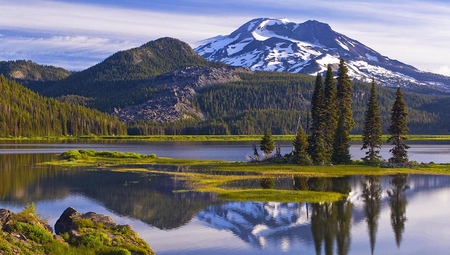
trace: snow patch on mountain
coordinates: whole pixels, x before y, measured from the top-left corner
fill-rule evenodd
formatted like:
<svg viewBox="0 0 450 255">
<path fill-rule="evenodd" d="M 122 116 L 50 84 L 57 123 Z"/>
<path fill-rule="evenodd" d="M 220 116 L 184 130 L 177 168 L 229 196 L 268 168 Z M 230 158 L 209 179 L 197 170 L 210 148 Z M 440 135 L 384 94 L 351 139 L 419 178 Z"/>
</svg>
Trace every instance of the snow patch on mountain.
<svg viewBox="0 0 450 255">
<path fill-rule="evenodd" d="M 365 55 L 369 60 L 376 61 L 378 62 L 378 58 L 375 56 L 373 56 L 368 53 L 365 54 Z"/>
<path fill-rule="evenodd" d="M 423 72 L 413 67 L 387 57 L 357 41 L 337 32 L 333 31 L 329 25 L 315 20 L 310 20 L 303 23 L 297 23 L 291 22 L 287 19 L 258 18 L 248 22 L 227 36 L 219 36 L 208 39 L 195 49 L 198 54 L 211 61 L 219 61 L 235 66 L 249 67 L 252 71 L 276 71 L 281 72 L 304 73 L 313 75 L 325 72 L 329 63 L 336 72 L 340 58 L 345 58 L 348 67 L 350 77 L 357 80 L 369 81 L 374 77 L 379 85 L 393 87 L 402 86 L 411 90 L 423 90 L 429 93 L 450 93 L 450 77 Z"/>
<path fill-rule="evenodd" d="M 340 45 L 338 46 L 340 46 L 344 49 L 348 51 L 349 51 L 349 49 L 345 44 L 338 40 L 335 41 Z"/>
</svg>

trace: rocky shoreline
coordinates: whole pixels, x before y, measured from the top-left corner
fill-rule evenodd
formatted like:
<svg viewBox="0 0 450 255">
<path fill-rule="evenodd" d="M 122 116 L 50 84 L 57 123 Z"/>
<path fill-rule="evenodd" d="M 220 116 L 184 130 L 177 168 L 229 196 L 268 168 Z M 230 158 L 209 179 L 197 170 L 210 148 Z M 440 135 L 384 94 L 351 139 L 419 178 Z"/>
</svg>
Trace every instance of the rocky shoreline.
<svg viewBox="0 0 450 255">
<path fill-rule="evenodd" d="M 93 212 L 81 213 L 70 207 L 65 210 L 55 224 L 55 234 L 53 234 L 53 230 L 49 224 L 35 213 L 34 205 L 30 205 L 21 212 L 15 213 L 6 209 L 0 209 L 0 255 L 7 254 L 115 254 L 128 255 L 135 254 L 149 255 L 154 253 L 148 244 L 133 231 L 130 225 L 119 225 L 115 224 L 111 217 Z"/>
</svg>

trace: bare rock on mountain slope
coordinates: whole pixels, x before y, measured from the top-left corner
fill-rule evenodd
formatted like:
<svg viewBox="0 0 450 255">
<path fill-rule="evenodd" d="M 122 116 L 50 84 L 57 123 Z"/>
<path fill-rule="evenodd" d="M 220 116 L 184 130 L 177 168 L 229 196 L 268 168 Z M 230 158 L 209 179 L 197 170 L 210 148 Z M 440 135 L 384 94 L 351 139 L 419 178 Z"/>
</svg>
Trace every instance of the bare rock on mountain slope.
<svg viewBox="0 0 450 255">
<path fill-rule="evenodd" d="M 235 82 L 241 80 L 237 73 L 240 72 L 251 72 L 249 68 L 226 67 L 215 68 L 211 67 L 205 67 L 193 66 L 184 68 L 149 79 L 143 86 L 151 86 L 160 88 L 160 92 L 150 99 L 140 104 L 128 106 L 123 108 L 115 109 L 114 113 L 121 121 L 128 122 L 136 120 L 143 120 L 159 122 L 173 122 L 182 119 L 194 118 L 199 119 L 204 119 L 203 114 L 192 107 L 190 99 L 194 97 L 198 91 L 206 87 L 231 82 Z"/>
</svg>

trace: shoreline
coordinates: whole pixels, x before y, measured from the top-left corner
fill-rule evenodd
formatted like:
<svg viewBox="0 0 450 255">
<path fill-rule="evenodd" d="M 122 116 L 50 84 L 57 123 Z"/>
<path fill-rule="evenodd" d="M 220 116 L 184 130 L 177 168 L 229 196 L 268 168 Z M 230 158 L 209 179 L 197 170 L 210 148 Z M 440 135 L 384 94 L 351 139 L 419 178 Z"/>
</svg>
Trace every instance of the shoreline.
<svg viewBox="0 0 450 255">
<path fill-rule="evenodd" d="M 162 135 L 140 136 L 97 136 L 93 135 L 91 136 L 87 135 L 76 137 L 68 136 L 28 137 L 0 137 L 0 141 L 53 141 L 76 140 L 105 140 L 129 141 L 127 140 L 164 142 L 165 141 L 177 141 L 202 142 L 207 141 L 222 142 L 260 141 L 263 135 Z M 450 135 L 407 135 L 407 140 L 412 141 L 450 141 Z M 274 140 L 285 141 L 294 140 L 294 135 L 272 135 Z M 362 141 L 362 135 L 354 135 L 350 135 L 352 141 Z M 383 135 L 382 138 L 383 142 L 387 141 L 389 135 Z"/>
</svg>

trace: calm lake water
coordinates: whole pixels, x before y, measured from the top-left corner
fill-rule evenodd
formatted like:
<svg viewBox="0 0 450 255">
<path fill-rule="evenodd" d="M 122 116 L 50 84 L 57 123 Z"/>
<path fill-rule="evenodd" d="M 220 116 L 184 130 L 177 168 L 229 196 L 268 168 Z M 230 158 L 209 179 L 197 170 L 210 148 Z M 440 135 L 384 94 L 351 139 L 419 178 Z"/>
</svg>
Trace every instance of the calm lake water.
<svg viewBox="0 0 450 255">
<path fill-rule="evenodd" d="M 275 179 L 275 188 L 317 189 L 321 188 L 349 193 L 348 199 L 335 203 L 323 203 L 319 204 L 299 203 L 223 202 L 212 194 L 184 193 L 174 193 L 173 190 L 184 189 L 185 182 L 169 176 L 144 173 L 121 173 L 106 171 L 90 171 L 86 167 L 68 170 L 57 167 L 36 166 L 36 163 L 49 160 L 57 153 L 74 148 L 85 148 L 103 151 L 129 151 L 178 158 L 222 159 L 232 161 L 245 161 L 245 153 L 252 154 L 251 142 L 208 143 L 174 142 L 155 143 L 143 142 L 129 142 L 91 143 L 72 142 L 68 143 L 0 143 L 0 207 L 18 211 L 29 203 L 34 202 L 38 211 L 53 225 L 64 210 L 70 205 L 81 212 L 93 211 L 111 216 L 118 224 L 130 224 L 150 244 L 157 254 L 350 254 L 449 254 L 450 226 L 450 177 L 444 176 L 408 175 L 376 177 L 355 176 L 344 178 L 327 179 L 311 178 L 307 179 L 291 178 Z M 420 162 L 450 162 L 450 142 L 433 143 L 412 143 L 409 151 L 410 159 Z M 360 145 L 356 145 L 350 150 L 355 159 L 363 157 L 364 153 L 359 150 Z M 282 143 L 282 154 L 291 151 L 290 142 Z M 260 181 L 235 184 L 258 188 Z M 389 157 L 388 148 L 383 148 L 382 153 L 385 158 Z"/>
<path fill-rule="evenodd" d="M 51 154 L 60 153 L 72 149 L 90 149 L 98 151 L 111 151 L 134 152 L 145 154 L 150 154 L 154 153 L 160 157 L 201 159 L 213 159 L 231 161 L 246 161 L 246 154 L 253 155 L 252 144 L 258 145 L 258 141 L 252 142 L 155 142 L 135 141 L 131 142 L 121 141 L 82 141 L 46 142 L 37 143 L 28 141 L 10 142 L 0 141 L 0 154 Z M 427 163 L 431 161 L 437 163 L 450 163 L 450 141 L 407 141 L 411 147 L 408 151 L 410 160 Z M 365 156 L 365 151 L 361 151 L 361 143 L 353 143 L 349 149 L 353 159 L 360 159 Z M 276 141 L 281 147 L 281 155 L 292 152 L 292 141 Z M 383 158 L 387 159 L 391 157 L 389 150 L 393 147 L 390 145 L 384 145 L 379 153 Z"/>
</svg>

